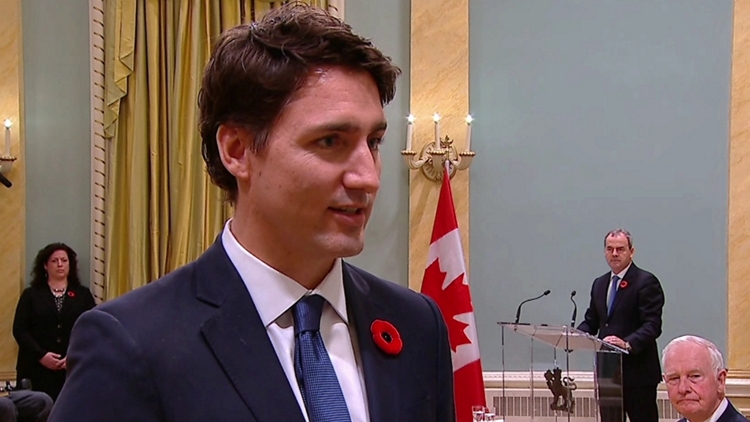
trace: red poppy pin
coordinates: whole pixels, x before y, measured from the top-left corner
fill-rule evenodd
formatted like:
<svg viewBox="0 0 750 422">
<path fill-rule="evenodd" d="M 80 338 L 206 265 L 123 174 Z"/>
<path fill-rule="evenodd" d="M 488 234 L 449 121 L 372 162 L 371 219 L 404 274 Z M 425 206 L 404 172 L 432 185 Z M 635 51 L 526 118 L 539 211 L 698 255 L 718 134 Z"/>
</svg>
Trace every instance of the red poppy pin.
<svg viewBox="0 0 750 422">
<path fill-rule="evenodd" d="M 622 289 L 627 288 L 628 284 L 629 283 L 625 280 L 622 280 L 619 285 L 619 288 Z"/>
<path fill-rule="evenodd" d="M 392 355 L 397 355 L 402 351 L 403 343 L 400 334 L 396 328 L 389 322 L 381 320 L 375 320 L 371 326 L 371 331 L 373 339 L 377 346 L 386 353 Z"/>
<path fill-rule="evenodd" d="M 69 291 L 68 290 L 67 295 L 72 298 L 75 297 L 75 293 L 73 291 Z"/>
</svg>

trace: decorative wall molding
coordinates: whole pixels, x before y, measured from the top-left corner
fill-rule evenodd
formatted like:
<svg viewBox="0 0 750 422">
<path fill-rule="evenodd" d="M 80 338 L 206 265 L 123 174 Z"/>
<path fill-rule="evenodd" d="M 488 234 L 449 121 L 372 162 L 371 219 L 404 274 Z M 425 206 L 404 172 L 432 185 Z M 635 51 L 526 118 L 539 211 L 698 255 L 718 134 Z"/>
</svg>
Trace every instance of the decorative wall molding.
<svg viewBox="0 0 750 422">
<path fill-rule="evenodd" d="M 91 225 L 90 229 L 91 239 L 90 288 L 98 304 L 104 300 L 105 255 L 105 200 L 107 165 L 107 142 L 104 136 L 104 115 L 105 99 L 104 78 L 105 56 L 104 33 L 104 0 L 89 0 L 90 38 L 91 121 Z"/>
<path fill-rule="evenodd" d="M 328 10 L 332 15 L 337 17 L 343 21 L 345 21 L 345 0 L 328 0 Z"/>
</svg>

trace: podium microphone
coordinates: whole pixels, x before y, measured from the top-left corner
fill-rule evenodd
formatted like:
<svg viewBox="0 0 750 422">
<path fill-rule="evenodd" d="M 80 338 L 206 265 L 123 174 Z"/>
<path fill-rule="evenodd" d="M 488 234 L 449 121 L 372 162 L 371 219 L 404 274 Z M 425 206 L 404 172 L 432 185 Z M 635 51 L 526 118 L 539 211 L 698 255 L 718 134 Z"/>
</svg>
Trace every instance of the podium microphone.
<svg viewBox="0 0 750 422">
<path fill-rule="evenodd" d="M 574 299 L 573 299 L 576 294 L 576 293 L 575 289 L 571 292 L 570 299 L 574 304 L 574 308 L 571 321 L 571 328 L 575 328 L 575 323 L 577 315 L 577 305 Z"/>
<path fill-rule="evenodd" d="M 522 307 L 525 303 L 539 299 L 545 296 L 550 294 L 550 290 L 546 290 L 544 293 L 536 297 L 525 300 L 520 303 L 517 309 L 516 316 L 514 324 L 518 324 L 519 322 Z"/>
</svg>

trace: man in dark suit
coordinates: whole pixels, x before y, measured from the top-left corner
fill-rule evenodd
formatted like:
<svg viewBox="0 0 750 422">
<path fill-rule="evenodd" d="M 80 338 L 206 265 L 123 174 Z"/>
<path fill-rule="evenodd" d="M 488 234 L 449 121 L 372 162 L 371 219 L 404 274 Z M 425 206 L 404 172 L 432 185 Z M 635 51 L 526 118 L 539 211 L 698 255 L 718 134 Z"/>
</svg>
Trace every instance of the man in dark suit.
<svg viewBox="0 0 750 422">
<path fill-rule="evenodd" d="M 585 318 L 578 328 L 628 352 L 622 356 L 622 398 L 623 410 L 632 422 L 658 422 L 658 411 L 656 400 L 657 386 L 661 379 L 661 373 L 656 339 L 662 334 L 662 310 L 664 303 L 664 294 L 658 279 L 649 272 L 638 268 L 631 259 L 635 251 L 630 233 L 624 230 L 618 229 L 607 233 L 604 241 L 606 261 L 612 270 L 596 279 L 592 285 L 590 304 L 585 314 Z M 601 364 L 608 359 L 599 359 Z M 621 419 L 618 414 L 617 419 L 624 420 L 624 413 Z"/>
<path fill-rule="evenodd" d="M 376 277 L 341 260 L 363 250 L 365 229 L 380 182 L 379 147 L 387 127 L 382 107 L 392 99 L 399 70 L 368 41 L 352 33 L 350 27 L 319 9 L 297 4 L 271 11 L 262 21 L 230 29 L 220 37 L 205 71 L 199 99 L 203 156 L 211 179 L 226 192 L 236 211 L 217 240 L 200 258 L 153 283 L 100 306 L 81 317 L 74 330 L 68 355 L 69 376 L 50 421 L 218 421 L 227 422 L 454 421 L 451 356 L 446 327 L 438 308 L 428 297 Z"/>
<path fill-rule="evenodd" d="M 725 396 L 725 386 L 727 371 L 724 365 L 721 353 L 713 343 L 700 337 L 687 335 L 674 339 L 664 348 L 662 355 L 662 361 L 664 369 L 664 380 L 666 384 L 669 398 L 672 404 L 679 413 L 685 417 L 678 422 L 747 422 L 747 418 L 737 411 Z"/>
</svg>

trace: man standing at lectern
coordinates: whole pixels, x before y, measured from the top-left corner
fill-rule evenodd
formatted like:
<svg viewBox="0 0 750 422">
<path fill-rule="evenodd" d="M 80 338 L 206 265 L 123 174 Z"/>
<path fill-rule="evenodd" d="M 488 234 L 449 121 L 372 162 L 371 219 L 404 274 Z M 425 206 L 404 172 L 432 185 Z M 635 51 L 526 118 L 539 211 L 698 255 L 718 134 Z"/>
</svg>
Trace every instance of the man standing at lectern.
<svg viewBox="0 0 750 422">
<path fill-rule="evenodd" d="M 656 340 L 662 333 L 662 310 L 664 303 L 664 296 L 662 288 L 656 276 L 636 266 L 632 259 L 634 252 L 632 237 L 628 230 L 616 229 L 606 234 L 604 242 L 606 259 L 611 271 L 595 279 L 591 292 L 590 304 L 585 314 L 585 318 L 578 328 L 583 331 L 597 336 L 604 341 L 628 351 L 622 358 L 623 420 L 626 412 L 631 422 L 658 422 L 658 411 L 656 401 L 657 386 L 661 379 L 661 372 Z"/>
</svg>

